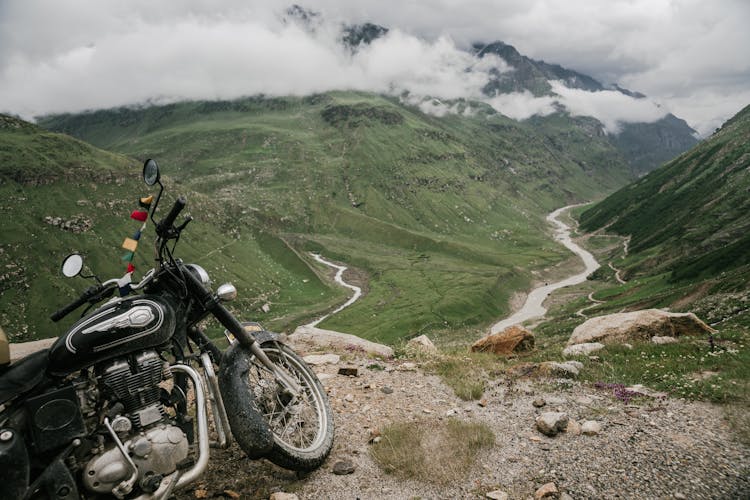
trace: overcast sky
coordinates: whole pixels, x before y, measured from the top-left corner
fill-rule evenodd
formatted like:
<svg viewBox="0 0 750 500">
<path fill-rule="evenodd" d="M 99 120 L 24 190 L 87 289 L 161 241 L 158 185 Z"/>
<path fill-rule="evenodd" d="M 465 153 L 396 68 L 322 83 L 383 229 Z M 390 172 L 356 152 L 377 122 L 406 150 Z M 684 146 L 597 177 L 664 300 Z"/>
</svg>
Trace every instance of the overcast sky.
<svg viewBox="0 0 750 500">
<path fill-rule="evenodd" d="M 407 90 L 418 103 L 419 96 L 482 99 L 480 90 L 487 78 L 488 63 L 475 60 L 466 50 L 473 42 L 501 40 L 513 45 L 524 55 L 558 64 L 649 95 L 649 103 L 635 103 L 613 93 L 594 95 L 557 88 L 561 101 L 574 113 L 596 115 L 610 131 L 616 131 L 618 121 L 656 120 L 668 110 L 683 118 L 703 135 L 710 132 L 750 102 L 750 2 L 743 0 L 496 0 L 314 0 L 296 2 L 323 14 L 313 33 L 283 19 L 284 3 L 252 0 L 197 0 L 177 2 L 84 0 L 0 0 L 0 110 L 29 118 L 40 114 L 174 100 L 230 98 L 253 94 L 297 95 L 334 89 L 356 89 L 400 93 Z M 392 28 L 390 35 L 352 57 L 336 43 L 340 23 L 367 21 Z M 484 100 L 500 111 L 517 119 L 552 111 L 551 99 L 520 94 Z M 457 108 L 449 106 L 432 111 L 453 112 Z"/>
</svg>

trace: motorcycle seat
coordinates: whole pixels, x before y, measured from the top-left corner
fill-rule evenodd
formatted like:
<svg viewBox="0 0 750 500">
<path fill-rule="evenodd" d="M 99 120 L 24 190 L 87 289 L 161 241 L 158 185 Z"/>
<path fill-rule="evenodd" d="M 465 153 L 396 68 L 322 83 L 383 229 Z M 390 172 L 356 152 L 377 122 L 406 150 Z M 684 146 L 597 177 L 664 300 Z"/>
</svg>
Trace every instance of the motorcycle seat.
<svg viewBox="0 0 750 500">
<path fill-rule="evenodd" d="M 44 349 L 28 356 L 11 365 L 0 377 L 0 404 L 3 404 L 17 395 L 27 392 L 37 386 L 45 377 L 47 367 L 49 360 L 49 349 Z"/>
</svg>

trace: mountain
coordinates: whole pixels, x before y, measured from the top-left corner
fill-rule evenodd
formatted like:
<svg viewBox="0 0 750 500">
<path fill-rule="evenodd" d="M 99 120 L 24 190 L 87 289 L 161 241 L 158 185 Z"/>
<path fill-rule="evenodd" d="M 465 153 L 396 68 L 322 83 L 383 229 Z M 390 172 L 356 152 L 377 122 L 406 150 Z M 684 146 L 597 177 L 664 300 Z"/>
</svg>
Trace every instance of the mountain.
<svg viewBox="0 0 750 500">
<path fill-rule="evenodd" d="M 531 270 L 544 268 L 567 257 L 564 250 L 549 243 L 544 215 L 556 207 L 605 193 L 632 180 L 627 165 L 604 135 L 592 133 L 583 117 L 579 126 L 541 132 L 531 123 L 514 121 L 479 103 L 458 103 L 472 112 L 432 116 L 397 98 L 352 92 L 336 92 L 299 98 L 247 98 L 234 101 L 192 102 L 141 108 L 123 108 L 41 118 L 40 125 L 136 158 L 155 157 L 187 189 L 197 191 L 235 210 L 237 224 L 254 226 L 285 241 L 299 256 L 315 250 L 356 268 L 367 280 L 368 293 L 361 301 L 321 325 L 388 342 L 426 331 L 480 325 L 502 315 L 514 290 L 524 289 L 532 278 Z M 278 329 L 294 325 L 277 319 L 289 301 L 273 294 L 267 300 L 274 306 L 269 314 L 258 312 L 257 318 Z"/>
<path fill-rule="evenodd" d="M 89 268 L 104 279 L 122 276 L 124 272 L 120 243 L 137 228 L 128 216 L 148 190 L 140 177 L 142 161 L 105 151 L 63 134 L 53 133 L 11 116 L 0 115 L 0 253 L 0 324 L 13 342 L 60 335 L 78 316 L 74 313 L 56 325 L 48 319 L 50 314 L 76 297 L 90 282 L 81 278 L 63 279 L 59 269 L 63 257 L 72 252 L 83 252 Z M 177 256 L 205 267 L 216 284 L 232 279 L 239 289 L 239 297 L 233 305 L 243 319 L 252 319 L 251 311 L 258 309 L 275 293 L 289 303 L 284 309 L 290 320 L 315 313 L 341 301 L 344 293 L 324 284 L 313 270 L 279 239 L 245 224 L 236 224 L 236 214 L 202 194 L 181 186 L 168 167 L 164 168 L 165 204 L 180 193 L 188 196 L 188 211 L 196 217 L 177 247 Z M 136 256 L 136 279 L 151 266 L 152 227 L 141 238 L 141 248 Z M 220 332 L 215 325 L 209 325 L 216 335 Z"/>
<path fill-rule="evenodd" d="M 555 96 L 550 81 L 560 81 L 568 88 L 594 92 L 613 90 L 638 99 L 647 98 L 643 94 L 625 89 L 617 85 L 613 85 L 609 88 L 590 76 L 557 65 L 535 60 L 522 55 L 511 45 L 498 41 L 488 44 L 477 43 L 472 47 L 478 57 L 483 58 L 491 54 L 499 57 L 513 69 L 509 72 L 503 68 L 491 69 L 491 79 L 485 86 L 483 90 L 487 96 L 528 91 L 535 96 Z M 692 147 L 698 142 L 695 136 L 696 132 L 683 120 L 676 117 L 670 113 L 655 122 L 647 123 L 622 123 L 618 133 L 609 135 L 611 142 L 621 153 L 630 165 L 636 175 L 644 174 Z M 563 109 L 558 108 L 558 113 L 566 114 Z M 536 122 L 543 123 L 544 117 Z"/>
<path fill-rule="evenodd" d="M 581 215 L 581 227 L 590 231 L 602 229 L 631 237 L 630 246 L 631 256 L 626 262 L 627 273 L 633 276 L 651 276 L 661 273 L 667 273 L 670 284 L 708 280 L 711 287 L 726 290 L 748 288 L 750 271 L 750 207 L 750 105 L 726 123 L 723 127 L 702 143 L 634 183 L 616 192 Z"/>
</svg>

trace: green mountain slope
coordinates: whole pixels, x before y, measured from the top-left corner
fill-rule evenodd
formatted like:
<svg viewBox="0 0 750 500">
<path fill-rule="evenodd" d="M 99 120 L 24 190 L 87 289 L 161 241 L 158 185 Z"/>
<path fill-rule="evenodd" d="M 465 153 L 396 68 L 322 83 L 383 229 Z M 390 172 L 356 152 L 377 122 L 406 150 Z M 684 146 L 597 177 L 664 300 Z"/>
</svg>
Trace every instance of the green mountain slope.
<svg viewBox="0 0 750 500">
<path fill-rule="evenodd" d="M 568 256 L 548 239 L 544 214 L 561 205 L 592 197 L 622 185 L 630 178 L 629 168 L 606 138 L 591 133 L 586 123 L 565 129 L 566 142 L 561 142 L 556 130 L 541 134 L 532 124 L 516 122 L 474 103 L 472 115 L 429 116 L 394 99 L 369 94 L 340 92 L 301 98 L 250 98 L 227 102 L 195 102 L 137 109 L 118 109 L 40 119 L 43 126 L 82 138 L 98 146 L 141 158 L 153 156 L 187 189 L 198 191 L 233 209 L 237 223 L 261 228 L 283 239 L 301 254 L 314 250 L 353 266 L 369 275 L 369 292 L 359 303 L 323 323 L 323 327 L 337 328 L 388 342 L 428 330 L 486 323 L 503 314 L 512 291 L 528 286 L 532 270 L 544 268 Z M 273 310 L 260 318 L 273 321 L 277 313 Z M 280 329 L 295 325 L 278 323 Z"/>
<path fill-rule="evenodd" d="M 59 335 L 77 317 L 75 313 L 56 325 L 47 318 L 51 313 L 77 296 L 89 283 L 81 278 L 63 279 L 58 267 L 64 256 L 73 251 L 84 253 L 89 268 L 104 278 L 119 277 L 125 272 L 120 245 L 139 225 L 128 217 L 147 190 L 140 178 L 141 163 L 118 154 L 109 153 L 67 136 L 49 132 L 15 118 L 0 115 L 0 258 L 0 323 L 13 342 Z M 180 192 L 188 195 L 188 209 L 196 218 L 178 246 L 178 256 L 204 266 L 215 281 L 234 281 L 239 288 L 239 298 L 234 305 L 243 318 L 251 319 L 269 295 L 274 295 L 290 304 L 283 311 L 292 318 L 329 307 L 342 300 L 343 292 L 329 287 L 281 240 L 248 226 L 237 224 L 233 215 L 211 199 L 194 191 L 182 188 Z M 135 262 L 137 278 L 151 266 L 151 229 L 144 234 Z M 176 180 L 167 173 L 167 202 L 177 195 Z"/>
<path fill-rule="evenodd" d="M 706 141 L 638 181 L 620 190 L 581 215 L 582 228 L 591 231 L 602 228 L 631 237 L 631 273 L 654 274 L 669 270 L 672 282 L 711 278 L 733 283 L 743 288 L 747 286 L 746 268 L 750 262 L 750 178 L 750 107 L 746 107 Z"/>
</svg>

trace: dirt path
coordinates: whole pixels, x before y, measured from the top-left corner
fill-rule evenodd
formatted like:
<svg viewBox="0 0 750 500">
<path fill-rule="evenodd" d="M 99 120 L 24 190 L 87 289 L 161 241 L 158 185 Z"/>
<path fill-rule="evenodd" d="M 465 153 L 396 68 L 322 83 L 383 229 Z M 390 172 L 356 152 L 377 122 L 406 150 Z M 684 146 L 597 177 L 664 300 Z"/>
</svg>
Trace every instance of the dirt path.
<svg viewBox="0 0 750 500">
<path fill-rule="evenodd" d="M 316 367 L 330 396 L 336 423 L 336 437 L 332 454 L 322 467 L 303 478 L 263 460 L 249 461 L 236 446 L 224 451 L 213 450 L 208 473 L 196 488 L 205 491 L 206 498 L 221 498 L 228 489 L 244 498 L 266 498 L 275 491 L 293 492 L 301 499 L 370 499 L 453 498 L 482 499 L 490 491 L 501 489 L 512 498 L 531 498 L 538 487 L 550 482 L 575 499 L 597 498 L 749 498 L 750 448 L 735 441 L 719 407 L 676 400 L 646 400 L 624 403 L 608 392 L 571 380 L 538 380 L 498 378 L 488 382 L 483 405 L 458 399 L 438 378 L 421 370 L 405 370 L 403 362 L 375 361 L 370 358 L 350 358 L 341 364 L 358 367 L 358 377 L 336 375 L 338 365 Z M 382 429 L 391 422 L 416 421 L 427 425 L 448 418 L 485 422 L 497 436 L 495 446 L 479 455 L 476 463 L 462 481 L 445 485 L 385 473 L 371 458 L 369 441 L 372 429 Z M 538 433 L 534 425 L 535 418 L 546 411 L 562 411 L 579 423 L 593 419 L 603 427 L 600 433 L 590 436 L 570 431 L 551 438 Z M 356 471 L 348 475 L 334 475 L 332 466 L 341 459 L 353 462 Z M 177 495 L 182 499 L 195 499 L 195 487 Z M 543 408 L 535 408 L 534 400 L 544 400 Z"/>
<path fill-rule="evenodd" d="M 571 205 L 555 210 L 546 217 L 555 227 L 554 239 L 562 244 L 582 259 L 586 270 L 558 282 L 538 287 L 530 292 L 522 308 L 509 317 L 494 324 L 491 328 L 491 333 L 497 333 L 512 325 L 519 324 L 530 319 L 543 317 L 547 310 L 543 305 L 546 298 L 554 291 L 561 288 L 578 284 L 584 282 L 589 275 L 600 266 L 592 254 L 572 241 L 571 234 L 571 228 L 558 219 L 567 210 L 580 205 Z"/>
<path fill-rule="evenodd" d="M 315 260 L 325 265 L 337 270 L 334 280 L 340 285 L 353 291 L 353 295 L 343 304 L 333 311 L 303 326 L 315 327 L 320 323 L 331 316 L 350 306 L 360 298 L 362 294 L 362 289 L 359 287 L 348 283 L 343 280 L 343 274 L 348 268 L 345 266 L 341 266 L 324 259 L 320 254 L 312 253 L 311 254 Z"/>
</svg>

